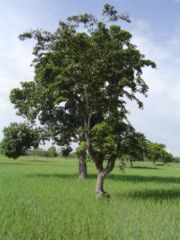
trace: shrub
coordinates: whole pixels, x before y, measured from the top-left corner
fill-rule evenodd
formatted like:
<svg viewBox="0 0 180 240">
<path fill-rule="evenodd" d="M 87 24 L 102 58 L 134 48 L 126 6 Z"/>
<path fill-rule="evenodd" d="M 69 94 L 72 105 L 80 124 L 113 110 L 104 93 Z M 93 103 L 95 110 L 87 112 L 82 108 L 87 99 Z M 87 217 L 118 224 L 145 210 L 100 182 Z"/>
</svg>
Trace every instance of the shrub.
<svg viewBox="0 0 180 240">
<path fill-rule="evenodd" d="M 61 149 L 61 153 L 63 157 L 68 157 L 70 153 L 72 150 L 72 148 L 70 146 L 66 146 Z"/>
<path fill-rule="evenodd" d="M 47 152 L 49 157 L 57 157 L 57 152 L 55 147 L 53 146 L 52 146 L 48 148 Z"/>
</svg>

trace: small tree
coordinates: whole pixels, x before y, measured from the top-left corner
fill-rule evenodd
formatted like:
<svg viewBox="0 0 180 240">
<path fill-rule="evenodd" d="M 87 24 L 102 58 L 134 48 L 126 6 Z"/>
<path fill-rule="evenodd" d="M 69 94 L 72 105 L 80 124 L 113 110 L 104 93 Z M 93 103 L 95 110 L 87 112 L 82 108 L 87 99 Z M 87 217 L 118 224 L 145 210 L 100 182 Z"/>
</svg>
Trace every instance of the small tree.
<svg viewBox="0 0 180 240">
<path fill-rule="evenodd" d="M 149 142 L 147 145 L 147 157 L 151 162 L 152 160 L 155 166 L 157 160 L 158 161 L 165 163 L 168 162 L 172 162 L 173 160 L 173 155 L 171 153 L 167 152 L 166 147 L 164 144 L 156 143 Z"/>
<path fill-rule="evenodd" d="M 178 156 L 177 156 L 173 158 L 173 162 L 178 163 L 180 163 L 180 157 Z"/>
<path fill-rule="evenodd" d="M 8 157 L 16 159 L 17 158 L 21 155 L 24 155 L 27 150 L 31 147 L 38 147 L 38 146 L 40 139 L 39 133 L 37 129 L 34 129 L 27 126 L 26 124 L 22 123 L 11 123 L 9 127 L 4 128 L 3 133 L 4 131 L 4 137 L 1 143 L 2 152 Z"/>
<path fill-rule="evenodd" d="M 69 146 L 65 146 L 67 147 L 64 147 L 61 149 L 61 153 L 63 157 L 68 157 L 72 150 L 73 149 Z"/>
<path fill-rule="evenodd" d="M 162 162 L 164 163 L 173 162 L 174 160 L 174 159 L 173 155 L 165 150 L 164 151 L 162 158 Z"/>
<path fill-rule="evenodd" d="M 162 156 L 162 151 L 164 147 L 165 149 L 165 145 L 164 144 L 154 143 L 150 142 L 147 146 L 148 146 L 148 153 L 147 155 L 148 159 L 154 163 L 155 166 L 156 162 L 156 161 L 160 160 Z"/>
<path fill-rule="evenodd" d="M 144 160 L 145 156 L 147 153 L 147 140 L 143 134 L 139 132 L 136 132 L 134 128 L 130 126 L 131 130 L 129 135 L 126 140 L 125 138 L 124 146 L 124 150 L 123 151 L 130 163 L 130 166 L 132 169 L 133 165 L 133 161 L 137 160 L 142 161 Z"/>
<path fill-rule="evenodd" d="M 47 153 L 48 151 L 48 156 L 51 157 L 57 157 L 57 152 L 55 146 L 52 146 L 48 148 Z"/>
</svg>

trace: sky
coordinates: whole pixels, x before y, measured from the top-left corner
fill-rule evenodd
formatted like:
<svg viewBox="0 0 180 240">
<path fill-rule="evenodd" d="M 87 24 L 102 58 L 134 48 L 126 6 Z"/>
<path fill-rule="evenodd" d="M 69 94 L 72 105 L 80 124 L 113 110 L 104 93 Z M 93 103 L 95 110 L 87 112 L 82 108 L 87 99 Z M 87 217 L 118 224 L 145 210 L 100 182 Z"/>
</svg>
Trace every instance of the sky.
<svg viewBox="0 0 180 240">
<path fill-rule="evenodd" d="M 0 9 L 0 89 L 0 142 L 3 137 L 3 128 L 9 125 L 10 122 L 22 121 L 23 119 L 17 116 L 13 107 L 9 100 L 9 95 L 12 88 L 19 87 L 20 82 L 33 80 L 33 69 L 30 65 L 33 58 L 32 53 L 33 41 L 28 41 L 22 42 L 18 39 L 18 35 L 23 32 L 30 29 L 43 29 L 53 31 L 56 29 L 59 20 L 65 20 L 65 18 L 72 15 L 86 12 L 94 14 L 96 16 L 100 16 L 104 4 L 108 3 L 114 6 L 121 12 L 127 12 L 130 16 L 132 23 L 123 25 L 123 27 L 131 32 L 133 36 L 132 41 L 145 56 L 154 61 L 157 65 L 157 69 L 144 69 L 143 77 L 149 86 L 148 98 L 141 98 L 144 103 L 144 109 L 140 111 L 135 103 L 131 103 L 128 105 L 130 113 L 129 118 L 137 130 L 142 132 L 150 140 L 154 142 L 164 143 L 169 151 L 176 156 L 180 156 L 180 52 L 180 0 L 111 0 L 107 1 L 101 0 L 93 0 L 89 1 L 83 0 L 33 0 L 29 1 L 23 0 L 1 0 Z"/>
</svg>

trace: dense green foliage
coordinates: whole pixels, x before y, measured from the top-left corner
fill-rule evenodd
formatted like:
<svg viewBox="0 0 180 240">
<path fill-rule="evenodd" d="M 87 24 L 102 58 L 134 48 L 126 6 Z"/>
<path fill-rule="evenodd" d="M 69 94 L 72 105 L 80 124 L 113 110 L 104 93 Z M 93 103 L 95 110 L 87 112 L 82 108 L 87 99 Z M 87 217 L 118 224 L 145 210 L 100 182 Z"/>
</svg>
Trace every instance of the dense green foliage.
<svg viewBox="0 0 180 240">
<path fill-rule="evenodd" d="M 4 137 L 1 143 L 1 149 L 2 153 L 11 158 L 17 159 L 20 155 L 24 155 L 27 150 L 31 147 L 37 147 L 41 139 L 40 132 L 39 133 L 38 129 L 34 129 L 23 123 L 11 123 L 10 126 L 4 128 L 3 133 L 4 131 Z"/>
<path fill-rule="evenodd" d="M 72 151 L 72 148 L 69 146 L 65 146 L 67 147 L 63 147 L 61 150 L 61 153 L 63 157 L 68 157 Z"/>
<path fill-rule="evenodd" d="M 47 151 L 50 158 L 51 157 L 56 157 L 57 155 L 56 147 L 54 146 L 50 146 L 52 147 L 49 147 Z"/>
<path fill-rule="evenodd" d="M 174 157 L 173 162 L 180 163 L 180 157 Z"/>
<path fill-rule="evenodd" d="M 163 144 L 150 142 L 150 141 L 146 139 L 144 135 L 140 133 L 131 131 L 131 135 L 128 137 L 124 143 L 124 148 L 123 152 L 124 154 L 119 158 L 123 161 L 122 162 L 125 160 L 130 162 L 130 166 L 133 167 L 133 162 L 136 161 L 151 161 L 155 164 L 157 162 L 166 163 L 175 162 L 177 158 L 175 159 L 173 155 L 169 152 L 167 150 L 165 145 Z"/>
<path fill-rule="evenodd" d="M 77 181 L 77 174 L 78 160 L 62 160 L 42 158 L 37 158 L 36 161 L 31 157 L 20 158 L 15 161 L 10 160 L 3 157 L 0 162 L 0 239 L 10 239 L 15 240 L 36 239 L 43 240 L 47 239 L 60 240 L 60 239 L 67 240 L 71 239 L 82 240 L 109 240 L 114 239 L 125 240 L 137 240 L 141 239 L 146 240 L 179 240 L 180 232 L 179 226 L 180 218 L 180 164 L 175 164 L 154 167 L 152 163 L 135 163 L 133 169 L 125 169 L 123 173 L 117 167 L 108 178 L 106 182 L 106 188 L 111 190 L 112 198 L 110 201 L 94 200 L 94 194 L 93 187 L 96 180 L 96 171 L 92 163 L 88 161 L 89 177 L 86 181 Z"/>
<path fill-rule="evenodd" d="M 168 162 L 172 162 L 173 160 L 173 155 L 166 150 L 166 146 L 163 144 L 148 142 L 147 145 L 147 159 L 154 162 L 155 165 L 156 161 L 159 161 L 164 163 Z"/>
</svg>

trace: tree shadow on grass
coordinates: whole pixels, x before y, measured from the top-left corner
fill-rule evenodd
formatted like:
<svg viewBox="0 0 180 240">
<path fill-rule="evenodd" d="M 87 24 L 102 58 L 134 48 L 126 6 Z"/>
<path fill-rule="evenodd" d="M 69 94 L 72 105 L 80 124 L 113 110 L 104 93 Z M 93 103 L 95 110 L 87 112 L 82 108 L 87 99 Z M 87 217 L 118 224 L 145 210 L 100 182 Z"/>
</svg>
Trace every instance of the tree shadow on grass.
<svg viewBox="0 0 180 240">
<path fill-rule="evenodd" d="M 78 176 L 77 174 L 61 173 L 62 174 L 56 173 L 52 173 L 48 174 L 44 173 L 39 173 L 35 174 L 28 174 L 27 177 L 38 178 L 48 178 L 46 179 L 52 178 L 67 179 L 72 179 L 76 180 Z"/>
<path fill-rule="evenodd" d="M 79 178 L 78 179 L 78 174 L 76 173 L 34 173 L 30 174 L 26 174 L 27 177 L 34 178 L 47 178 L 45 179 L 54 178 L 65 179 L 69 179 L 78 180 Z M 96 180 L 97 176 L 97 174 L 88 174 L 87 180 L 86 178 L 85 181 L 87 181 L 91 179 L 92 179 Z"/>
<path fill-rule="evenodd" d="M 30 161 L 20 162 L 16 162 L 16 160 L 13 161 L 15 162 L 0 162 L 0 165 L 40 165 L 41 162 L 42 164 L 41 165 L 45 163 L 50 163 L 47 161 L 43 161 L 45 160 L 39 161 L 32 161 L 34 160 Z"/>
<path fill-rule="evenodd" d="M 165 177 L 153 176 L 135 175 L 124 175 L 111 174 L 105 178 L 107 179 L 118 182 L 123 182 L 142 183 L 149 182 L 160 183 L 173 183 L 180 184 L 180 177 Z M 28 177 L 34 177 L 49 178 L 51 177 L 63 179 L 77 179 L 78 175 L 77 173 L 38 173 L 34 174 L 29 174 Z M 89 174 L 88 175 L 87 181 L 89 179 L 94 179 L 94 181 L 97 177 L 97 175 L 93 173 Z"/>
<path fill-rule="evenodd" d="M 161 170 L 161 168 L 155 167 L 157 166 L 153 167 L 139 166 L 133 166 L 135 167 L 131 168 L 131 170 L 136 169 L 142 169 L 142 170 L 144 169 L 149 170 L 147 169 L 152 170 Z"/>
<path fill-rule="evenodd" d="M 118 193 L 117 192 L 116 197 L 120 197 L 121 195 L 121 199 L 123 197 L 130 199 L 140 199 L 145 200 L 149 199 L 157 201 L 164 200 L 180 199 L 180 189 L 145 189 L 147 190 L 133 191 L 128 193 L 124 195 L 121 194 L 123 193 Z"/>
<path fill-rule="evenodd" d="M 126 182 L 141 183 L 147 182 L 164 183 L 175 183 L 180 184 L 180 177 L 167 177 L 161 176 L 163 177 L 157 176 L 153 176 L 137 175 L 129 175 L 123 174 L 125 175 L 113 175 L 113 174 L 107 177 L 110 179 L 116 181 Z"/>
<path fill-rule="evenodd" d="M 13 165 L 11 166 L 16 165 L 35 165 L 35 164 L 29 163 L 25 162 L 25 163 L 20 162 L 16 162 L 14 159 L 14 162 L 0 162 L 0 165 Z M 37 165 L 38 165 L 37 163 L 36 166 Z"/>
<path fill-rule="evenodd" d="M 140 199 L 145 200 L 150 199 L 154 201 L 168 200 L 175 199 L 180 199 L 180 189 L 165 189 L 162 188 L 158 189 L 152 189 L 138 190 L 127 192 L 128 193 L 117 192 L 114 197 L 118 198 L 133 199 Z M 180 183 L 180 178 L 170 177 L 164 177 L 142 176 L 124 175 L 122 176 L 114 175 L 113 174 L 109 176 L 109 180 L 110 179 L 114 181 L 125 182 L 151 182 L 165 183 L 163 182 L 170 183 Z M 78 178 L 77 174 L 61 173 L 62 174 L 55 173 L 53 174 L 39 173 L 37 174 L 31 174 L 27 175 L 27 177 L 38 178 L 47 178 L 45 179 L 54 178 L 64 179 L 76 181 Z M 96 174 L 90 174 L 89 173 L 88 178 L 86 181 L 89 179 L 96 179 Z"/>
<path fill-rule="evenodd" d="M 15 166 L 21 165 L 26 166 L 44 166 L 42 167 L 47 166 L 59 166 L 59 167 L 63 166 L 68 167 L 72 167 L 72 166 L 64 164 L 59 163 L 61 164 L 56 163 L 52 162 L 54 163 L 50 163 L 50 161 L 46 161 L 42 160 L 43 161 L 39 160 L 41 161 L 32 161 L 34 160 L 30 161 L 20 162 L 16 162 L 16 160 L 13 161 L 15 162 L 0 162 L 0 165 L 5 165 L 5 166 L 7 165 L 12 166 L 16 165 Z"/>
</svg>

